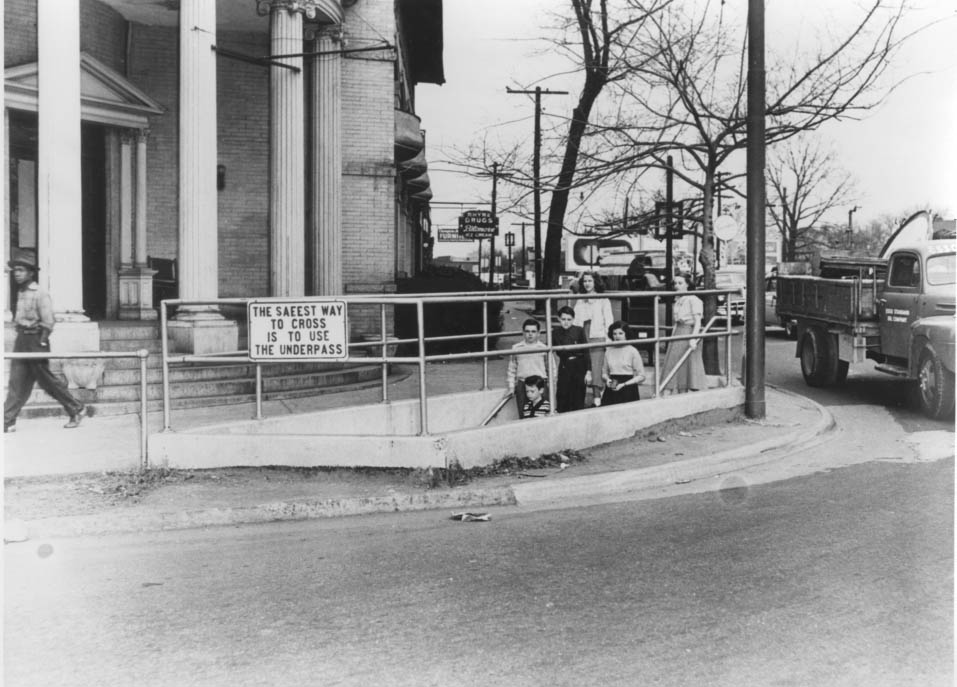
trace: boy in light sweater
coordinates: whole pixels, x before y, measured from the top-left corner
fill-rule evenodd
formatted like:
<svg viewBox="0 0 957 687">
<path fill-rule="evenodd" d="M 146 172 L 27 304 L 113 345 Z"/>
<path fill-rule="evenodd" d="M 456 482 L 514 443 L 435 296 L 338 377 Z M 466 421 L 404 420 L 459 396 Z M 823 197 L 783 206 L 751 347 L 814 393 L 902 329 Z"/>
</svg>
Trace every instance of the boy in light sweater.
<svg viewBox="0 0 957 687">
<path fill-rule="evenodd" d="M 523 340 L 512 346 L 513 353 L 509 358 L 507 369 L 506 394 L 514 394 L 519 417 L 521 417 L 527 400 L 525 390 L 525 379 L 534 375 L 547 381 L 548 375 L 547 357 L 545 351 L 546 345 L 540 341 L 540 324 L 535 318 L 529 318 L 523 322 Z M 536 349 L 542 350 L 536 353 Z"/>
</svg>

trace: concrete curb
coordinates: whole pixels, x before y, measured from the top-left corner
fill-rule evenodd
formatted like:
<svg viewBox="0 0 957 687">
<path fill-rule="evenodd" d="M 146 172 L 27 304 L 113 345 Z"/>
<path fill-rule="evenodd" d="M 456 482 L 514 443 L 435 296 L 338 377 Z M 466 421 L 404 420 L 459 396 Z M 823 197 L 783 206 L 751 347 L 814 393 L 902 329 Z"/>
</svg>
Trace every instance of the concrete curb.
<svg viewBox="0 0 957 687">
<path fill-rule="evenodd" d="M 810 399 L 781 389 L 775 391 L 796 397 L 813 406 L 821 416 L 813 427 L 782 434 L 748 446 L 701 457 L 651 467 L 509 486 L 369 497 L 340 498 L 291 502 L 276 502 L 245 507 L 214 508 L 183 511 L 126 511 L 120 509 L 107 513 L 42 519 L 26 522 L 12 521 L 5 525 L 22 536 L 5 537 L 5 541 L 159 531 L 325 518 L 377 513 L 416 511 L 434 509 L 457 509 L 508 505 L 531 506 L 574 497 L 624 494 L 687 482 L 760 465 L 821 442 L 835 426 L 834 418 L 827 409 Z"/>
<path fill-rule="evenodd" d="M 824 435 L 835 428 L 835 420 L 827 409 L 810 399 L 781 389 L 776 390 L 782 393 L 797 397 L 810 404 L 818 411 L 820 418 L 810 430 L 803 429 L 773 437 L 744 447 L 732 449 L 706 456 L 644 468 L 568 478 L 556 481 L 514 485 L 513 490 L 518 506 L 539 505 L 572 497 L 583 498 L 631 493 L 691 482 L 705 478 L 758 466 L 811 447 L 823 441 Z"/>
<path fill-rule="evenodd" d="M 515 497 L 510 486 L 486 489 L 469 489 L 444 492 L 428 492 L 421 494 L 397 494 L 386 496 L 343 498 L 292 502 L 275 502 L 253 506 L 203 509 L 176 512 L 170 511 L 126 512 L 119 509 L 109 513 L 49 518 L 21 523 L 17 530 L 24 525 L 28 539 L 71 537 L 89 535 L 116 534 L 187 529 L 284 521 L 295 521 L 377 513 L 402 512 L 448 508 L 452 509 L 469 507 L 515 505 Z M 6 541 L 22 541 L 24 538 L 10 539 Z"/>
</svg>

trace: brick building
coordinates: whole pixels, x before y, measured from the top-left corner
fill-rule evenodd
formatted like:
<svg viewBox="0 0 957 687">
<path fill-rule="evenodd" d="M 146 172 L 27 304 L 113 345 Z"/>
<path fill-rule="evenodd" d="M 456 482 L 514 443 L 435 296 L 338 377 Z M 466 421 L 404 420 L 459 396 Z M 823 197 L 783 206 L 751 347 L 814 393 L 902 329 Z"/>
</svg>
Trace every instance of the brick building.
<svg viewBox="0 0 957 687">
<path fill-rule="evenodd" d="M 429 190 L 423 131 L 415 110 L 415 84 L 443 82 L 442 0 L 4 0 L 5 137 L 5 249 L 36 248 L 42 281 L 54 295 L 61 345 L 73 350 L 98 349 L 98 322 L 156 319 L 153 299 L 175 291 L 184 299 L 390 293 L 397 279 L 419 268 L 427 239 Z M 170 328 L 179 350 L 202 352 L 235 349 L 238 329 L 231 312 L 208 305 L 181 308 Z M 366 323 L 362 312 L 349 313 L 352 330 L 359 335 Z"/>
</svg>

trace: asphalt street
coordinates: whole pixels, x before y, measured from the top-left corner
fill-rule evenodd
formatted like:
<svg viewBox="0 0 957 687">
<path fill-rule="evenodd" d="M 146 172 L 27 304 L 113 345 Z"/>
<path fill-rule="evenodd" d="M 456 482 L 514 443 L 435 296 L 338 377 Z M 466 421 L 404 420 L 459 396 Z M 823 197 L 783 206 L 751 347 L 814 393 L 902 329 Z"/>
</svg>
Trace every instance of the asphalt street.
<svg viewBox="0 0 957 687">
<path fill-rule="evenodd" d="M 5 548 L 5 684 L 9 685 L 547 685 L 951 685 L 953 681 L 953 459 L 923 463 L 873 462 L 763 485 L 729 481 L 721 491 L 650 500 L 553 510 L 493 509 L 490 523 L 455 523 L 442 511 L 160 534 L 37 542 Z"/>
</svg>

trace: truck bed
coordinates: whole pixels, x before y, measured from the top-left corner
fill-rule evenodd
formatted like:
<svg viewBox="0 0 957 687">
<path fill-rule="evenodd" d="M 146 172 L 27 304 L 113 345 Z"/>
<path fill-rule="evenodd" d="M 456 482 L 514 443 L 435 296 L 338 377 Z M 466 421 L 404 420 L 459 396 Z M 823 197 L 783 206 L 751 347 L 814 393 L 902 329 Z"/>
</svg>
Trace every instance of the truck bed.
<svg viewBox="0 0 957 687">
<path fill-rule="evenodd" d="M 798 275 L 780 275 L 777 282 L 777 311 L 779 315 L 795 318 L 809 318 L 841 324 L 852 324 L 856 322 L 876 321 L 878 317 L 876 301 L 883 289 L 883 282 L 872 279 L 858 279 L 854 278 L 836 279 Z"/>
</svg>

